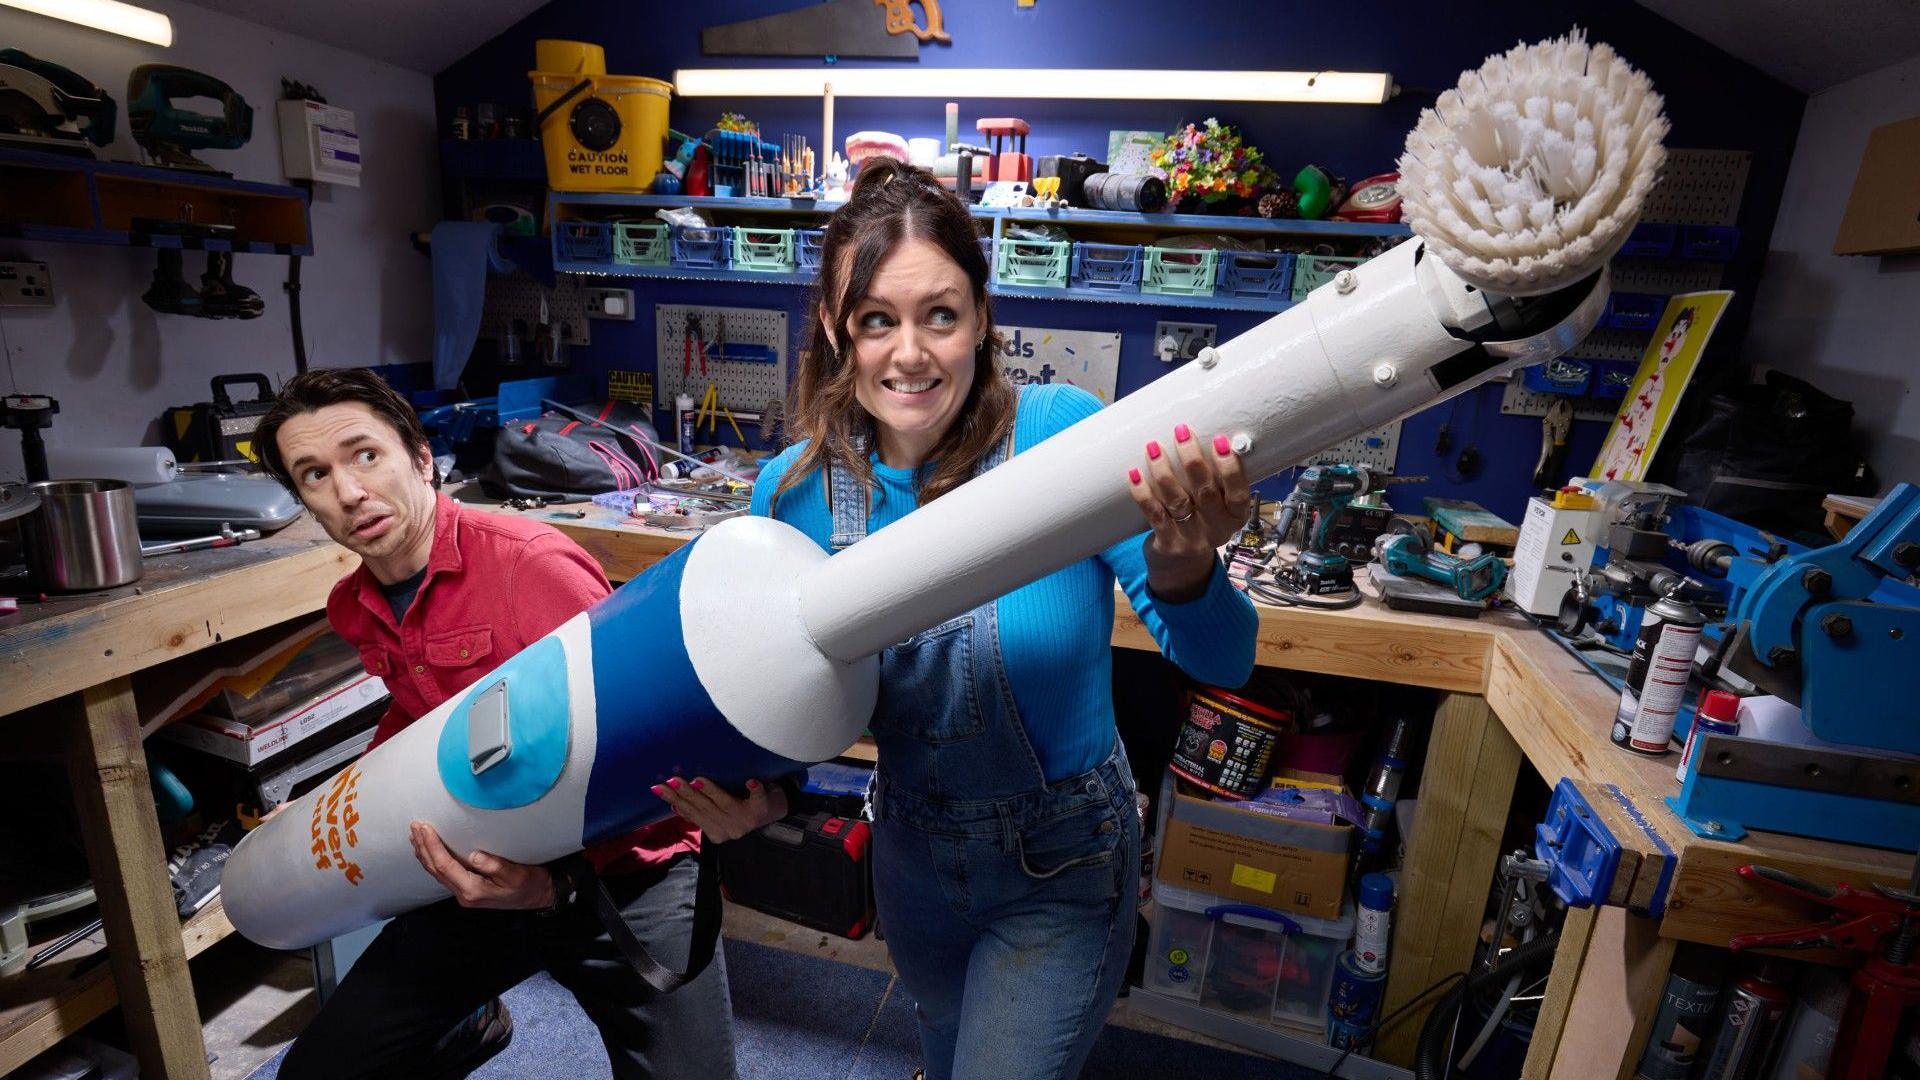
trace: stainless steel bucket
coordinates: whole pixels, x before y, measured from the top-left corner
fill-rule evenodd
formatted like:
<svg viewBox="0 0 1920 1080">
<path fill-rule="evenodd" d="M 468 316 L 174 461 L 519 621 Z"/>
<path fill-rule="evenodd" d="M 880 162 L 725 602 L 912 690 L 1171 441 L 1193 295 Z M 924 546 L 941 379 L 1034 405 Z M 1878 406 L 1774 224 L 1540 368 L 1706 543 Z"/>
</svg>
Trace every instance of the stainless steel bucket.
<svg viewBox="0 0 1920 1080">
<path fill-rule="evenodd" d="M 132 485 L 120 480 L 57 480 L 31 484 L 29 489 L 40 497 L 40 508 L 26 516 L 23 523 L 29 563 L 42 587 L 54 591 L 95 591 L 129 584 L 141 578 L 142 554 Z"/>
</svg>

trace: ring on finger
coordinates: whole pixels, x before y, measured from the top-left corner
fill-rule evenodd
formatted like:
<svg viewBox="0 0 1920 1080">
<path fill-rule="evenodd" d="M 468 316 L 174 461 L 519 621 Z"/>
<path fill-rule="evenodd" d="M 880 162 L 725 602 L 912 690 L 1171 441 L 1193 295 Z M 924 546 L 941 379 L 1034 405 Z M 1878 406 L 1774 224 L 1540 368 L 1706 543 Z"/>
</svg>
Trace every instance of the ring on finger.
<svg viewBox="0 0 1920 1080">
<path fill-rule="evenodd" d="M 1196 512 L 1195 504 L 1190 504 L 1188 509 L 1183 515 L 1173 516 L 1171 519 L 1173 523 L 1180 524 L 1186 523 L 1192 519 Z"/>
</svg>

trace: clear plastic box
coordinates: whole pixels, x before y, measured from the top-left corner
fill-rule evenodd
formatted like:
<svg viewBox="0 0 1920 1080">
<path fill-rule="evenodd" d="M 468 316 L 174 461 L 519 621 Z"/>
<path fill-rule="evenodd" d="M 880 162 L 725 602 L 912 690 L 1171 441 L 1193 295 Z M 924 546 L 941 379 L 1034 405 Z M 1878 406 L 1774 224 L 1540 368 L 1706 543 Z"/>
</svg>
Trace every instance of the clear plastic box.
<svg viewBox="0 0 1920 1080">
<path fill-rule="evenodd" d="M 1351 939 L 1355 918 L 1351 901 L 1343 907 L 1340 919 L 1334 922 L 1226 901 L 1219 897 L 1176 887 L 1155 880 L 1148 950 L 1143 978 L 1148 990 L 1246 1020 L 1297 1031 L 1325 1032 L 1327 1002 L 1338 958 Z"/>
</svg>

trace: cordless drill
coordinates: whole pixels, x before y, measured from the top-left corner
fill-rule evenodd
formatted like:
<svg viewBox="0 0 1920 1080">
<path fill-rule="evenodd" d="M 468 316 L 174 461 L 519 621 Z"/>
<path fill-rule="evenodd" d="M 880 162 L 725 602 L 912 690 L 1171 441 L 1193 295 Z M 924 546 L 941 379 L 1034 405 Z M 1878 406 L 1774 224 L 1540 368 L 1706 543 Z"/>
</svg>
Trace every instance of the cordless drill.
<svg viewBox="0 0 1920 1080">
<path fill-rule="evenodd" d="M 1300 472 L 1294 489 L 1284 502 L 1276 526 L 1277 535 L 1284 541 L 1296 517 L 1304 516 L 1303 539 L 1296 563 L 1299 591 L 1316 596 L 1353 591 L 1353 562 L 1330 543 L 1330 534 L 1342 511 L 1354 500 L 1383 486 L 1387 478 L 1360 465 L 1341 463 L 1311 465 Z"/>
</svg>

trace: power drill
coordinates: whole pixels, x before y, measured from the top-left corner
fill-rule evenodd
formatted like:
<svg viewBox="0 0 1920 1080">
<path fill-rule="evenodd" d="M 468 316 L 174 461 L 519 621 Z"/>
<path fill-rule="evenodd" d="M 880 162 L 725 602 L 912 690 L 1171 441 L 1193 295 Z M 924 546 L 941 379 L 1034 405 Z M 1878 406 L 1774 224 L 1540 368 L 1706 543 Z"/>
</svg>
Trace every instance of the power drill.
<svg viewBox="0 0 1920 1080">
<path fill-rule="evenodd" d="M 1334 549 L 1329 536 L 1342 511 L 1357 498 L 1382 487 L 1388 478 L 1360 465 L 1341 463 L 1310 465 L 1299 474 L 1294 490 L 1285 500 L 1275 528 L 1279 538 L 1285 540 L 1297 515 L 1306 515 L 1303 540 L 1295 566 L 1298 590 L 1311 596 L 1348 592 L 1354 590 L 1352 561 L 1346 555 Z"/>
<path fill-rule="evenodd" d="M 1397 575 L 1423 578 L 1451 589 L 1464 600 L 1479 601 L 1495 594 L 1502 588 L 1507 576 L 1507 565 L 1499 557 L 1489 553 L 1466 559 L 1434 550 L 1429 537 L 1422 530 L 1385 534 L 1376 541 L 1373 555 L 1388 571 Z"/>
</svg>

